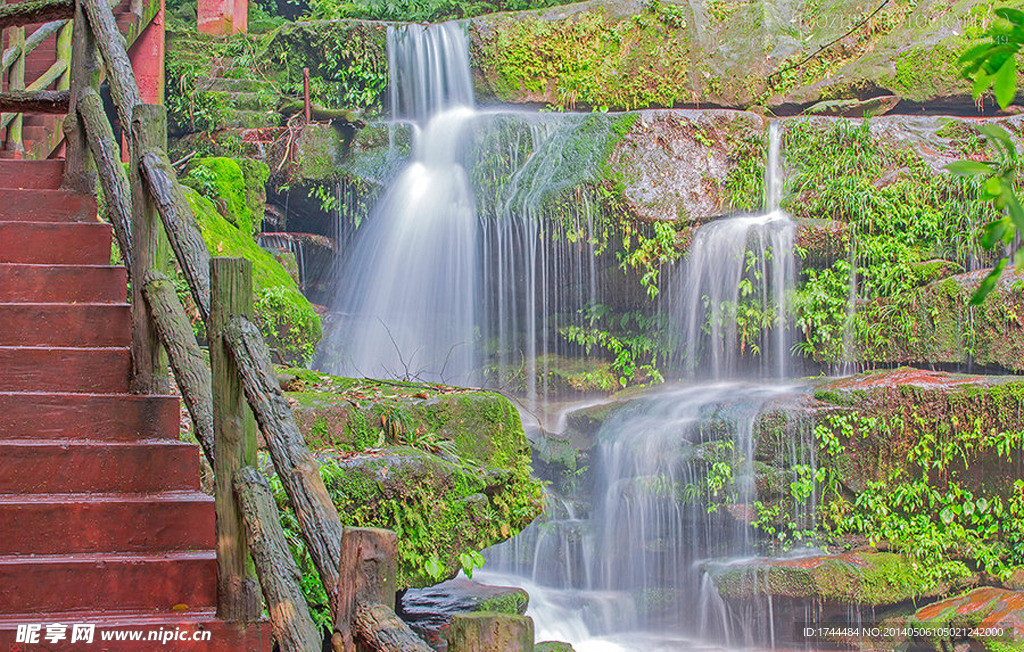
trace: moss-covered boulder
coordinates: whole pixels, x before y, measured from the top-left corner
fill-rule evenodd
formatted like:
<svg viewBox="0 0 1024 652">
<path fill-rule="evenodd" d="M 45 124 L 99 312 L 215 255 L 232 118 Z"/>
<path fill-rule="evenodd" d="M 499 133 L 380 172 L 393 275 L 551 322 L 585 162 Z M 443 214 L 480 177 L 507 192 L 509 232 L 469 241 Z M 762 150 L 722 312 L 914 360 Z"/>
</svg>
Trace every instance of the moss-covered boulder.
<svg viewBox="0 0 1024 652">
<path fill-rule="evenodd" d="M 944 468 L 943 478 L 957 480 L 961 487 L 987 496 L 1008 495 L 1019 475 L 1016 469 L 1020 458 L 1017 442 L 1024 434 L 1024 380 L 1013 376 L 1000 377 L 969 375 L 902 368 L 868 373 L 819 384 L 814 393 L 816 404 L 812 407 L 818 427 L 836 437 L 843 450 L 821 461 L 831 465 L 844 487 L 855 494 L 862 492 L 869 483 L 887 481 L 913 469 L 915 458 L 926 454 L 929 446 L 937 456 L 943 449 L 957 452 Z"/>
<path fill-rule="evenodd" d="M 295 280 L 273 255 L 258 246 L 250 231 L 241 229 L 226 218 L 211 200 L 192 189 L 186 189 L 186 195 L 211 256 L 230 256 L 246 258 L 252 262 L 256 315 L 263 333 L 282 361 L 305 362 L 310 360 L 322 333 L 320 319 L 310 302 L 302 295 Z M 244 196 L 243 189 L 235 187 L 235 196 Z"/>
<path fill-rule="evenodd" d="M 511 537 L 534 519 L 541 511 L 540 484 L 530 476 L 529 449 L 517 411 L 507 399 L 494 393 L 420 384 L 336 378 L 302 370 L 288 370 L 282 374 L 298 425 L 311 446 L 318 450 L 327 487 L 345 525 L 386 527 L 399 534 L 399 587 L 428 586 L 481 562 L 472 553 Z"/>
<path fill-rule="evenodd" d="M 916 611 L 906 622 L 906 627 L 918 629 L 921 635 L 913 638 L 918 646 L 938 651 L 953 649 L 957 646 L 967 646 L 971 649 L 1000 650 L 1024 650 L 1024 592 L 985 587 L 973 590 L 967 593 L 928 605 Z"/>
<path fill-rule="evenodd" d="M 618 109 L 704 105 L 739 108 L 808 106 L 821 101 L 867 99 L 887 95 L 915 104 L 924 103 L 947 108 L 973 107 L 970 83 L 960 78 L 956 60 L 991 20 L 994 4 L 988 0 L 973 0 L 966 5 L 948 0 L 888 3 L 873 13 L 853 0 L 842 0 L 828 6 L 800 4 L 787 7 L 781 16 L 760 4 L 711 0 L 687 3 L 620 0 L 611 3 L 595 1 L 536 11 L 483 16 L 471 22 L 472 51 L 479 95 L 504 102 L 545 103 L 564 108 L 605 106 Z"/>
<path fill-rule="evenodd" d="M 193 162 L 182 180 L 183 184 L 192 188 L 214 203 L 222 215 L 241 232 L 253 236 L 261 230 L 266 199 L 266 186 L 269 176 L 269 166 L 264 162 L 249 158 L 205 157 Z"/>
<path fill-rule="evenodd" d="M 845 605 L 889 606 L 911 601 L 918 598 L 940 596 L 950 591 L 950 585 L 937 583 L 928 577 L 910 560 L 897 554 L 878 552 L 853 552 L 833 555 L 821 555 L 790 559 L 763 559 L 739 563 L 708 563 L 705 567 L 720 595 L 726 600 L 743 601 L 766 597 L 813 601 L 820 604 Z"/>
<path fill-rule="evenodd" d="M 445 633 L 454 615 L 460 613 L 489 612 L 524 616 L 529 602 L 529 595 L 522 588 L 485 585 L 462 577 L 421 589 L 409 589 L 403 593 L 397 610 L 401 618 L 408 623 L 413 630 L 436 650 L 442 652 L 447 649 L 448 643 Z"/>
</svg>

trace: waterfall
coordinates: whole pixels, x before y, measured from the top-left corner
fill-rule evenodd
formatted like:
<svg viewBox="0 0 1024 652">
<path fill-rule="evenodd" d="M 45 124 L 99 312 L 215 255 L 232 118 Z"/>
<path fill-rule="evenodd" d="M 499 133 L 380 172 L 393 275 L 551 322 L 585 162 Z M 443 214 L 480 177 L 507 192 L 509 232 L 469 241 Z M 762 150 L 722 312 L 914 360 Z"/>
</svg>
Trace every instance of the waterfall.
<svg viewBox="0 0 1024 652">
<path fill-rule="evenodd" d="M 796 224 L 780 206 L 784 178 L 780 161 L 780 131 L 777 121 L 769 126 L 769 149 L 764 183 L 766 211 L 758 215 L 742 215 L 715 220 L 701 227 L 694 236 L 682 273 L 677 275 L 668 300 L 670 321 L 682 339 L 680 348 L 683 363 L 689 375 L 709 375 L 713 378 L 733 377 L 744 372 L 763 377 L 786 378 L 790 373 L 788 296 L 795 283 L 794 241 Z"/>
<path fill-rule="evenodd" d="M 539 621 L 551 622 L 553 608 L 569 629 L 561 633 L 576 642 L 617 641 L 616 633 L 640 631 L 661 641 L 677 636 L 729 642 L 729 637 L 748 635 L 766 620 L 761 613 L 753 613 L 743 620 L 728 614 L 700 566 L 710 559 L 750 557 L 758 552 L 759 534 L 750 525 L 756 493 L 758 443 L 761 417 L 769 411 L 785 409 L 797 388 L 785 385 L 761 386 L 729 382 L 669 388 L 614 411 L 595 436 L 598 443 L 590 510 L 583 514 L 568 500 L 550 495 L 545 518 L 511 541 L 488 551 L 490 571 L 504 574 L 504 581 L 522 585 L 524 577 L 544 598 L 530 608 Z M 798 433 L 788 450 L 774 452 L 790 465 L 813 464 L 813 434 L 797 429 Z M 808 504 L 794 504 L 788 517 L 799 523 L 808 522 Z M 725 485 L 714 490 L 723 479 L 715 462 L 727 462 L 730 469 Z M 631 643 L 616 649 L 642 650 Z M 708 492 L 716 491 L 716 508 Z"/>
<path fill-rule="evenodd" d="M 479 276 L 478 229 L 474 197 L 459 155 L 465 132 L 475 118 L 465 33 L 457 22 L 430 26 L 411 25 L 388 28 L 393 117 L 416 120 L 412 158 L 374 206 L 346 254 L 332 309 L 340 319 L 318 354 L 318 366 L 338 374 L 413 379 L 436 382 L 471 383 L 479 362 L 476 354 L 477 284 Z"/>
</svg>

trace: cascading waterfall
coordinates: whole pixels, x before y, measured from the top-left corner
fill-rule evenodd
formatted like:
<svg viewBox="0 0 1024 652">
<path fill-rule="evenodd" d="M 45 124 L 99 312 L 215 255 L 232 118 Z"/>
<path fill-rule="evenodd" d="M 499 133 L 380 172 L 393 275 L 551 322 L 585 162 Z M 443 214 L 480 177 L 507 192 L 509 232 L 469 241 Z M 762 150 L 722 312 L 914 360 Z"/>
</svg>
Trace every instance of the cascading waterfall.
<svg viewBox="0 0 1024 652">
<path fill-rule="evenodd" d="M 614 129 L 606 117 L 475 111 L 465 35 L 457 22 L 440 25 L 388 27 L 392 121 L 412 124 L 412 157 L 386 186 L 344 251 L 332 334 L 319 352 L 318 366 L 338 374 L 407 378 L 452 383 L 485 382 L 518 390 L 536 403 L 545 395 L 549 354 L 579 355 L 562 338 L 562 329 L 587 325 L 586 311 L 603 301 L 594 235 L 598 201 L 586 188 L 587 175 L 607 154 L 600 138 Z M 736 618 L 725 616 L 701 586 L 709 583 L 699 568 L 704 559 L 753 555 L 758 541 L 747 516 L 754 499 L 759 414 L 793 388 L 721 383 L 670 388 L 619 411 L 600 428 L 593 469 L 595 488 L 587 506 L 551 494 L 546 519 L 489 553 L 492 570 L 481 579 L 526 586 L 540 638 L 571 640 L 580 652 L 615 650 L 677 650 L 698 647 L 702 635 L 725 641 Z M 771 124 L 765 183 L 765 214 L 719 219 L 699 229 L 667 302 L 690 369 L 706 368 L 715 379 L 755 369 L 758 375 L 785 378 L 789 372 L 786 296 L 794 280 L 793 222 L 779 207 L 782 190 L 779 128 Z M 787 454 L 794 465 L 811 463 L 807 446 L 794 444 Z M 711 510 L 711 495 L 728 485 L 730 503 Z M 807 510 L 807 505 L 793 505 L 793 518 Z"/>
<path fill-rule="evenodd" d="M 769 150 L 764 184 L 766 212 L 751 216 L 743 215 L 716 220 L 701 227 L 695 235 L 682 273 L 678 275 L 669 300 L 669 317 L 682 338 L 680 352 L 689 375 L 703 375 L 705 369 L 712 378 L 733 377 L 740 373 L 751 373 L 764 377 L 786 378 L 790 373 L 787 296 L 795 281 L 794 251 L 795 223 L 780 207 L 783 178 L 780 161 L 780 128 L 776 121 L 769 126 Z"/>
<path fill-rule="evenodd" d="M 465 34 L 459 24 L 389 26 L 388 41 L 392 73 L 391 98 L 396 117 L 414 120 L 413 158 L 377 202 L 367 223 L 357 233 L 338 279 L 339 294 L 332 308 L 340 319 L 330 340 L 320 348 L 319 365 L 333 372 L 359 376 L 411 378 L 434 382 L 471 383 L 478 364 L 475 341 L 477 320 L 478 238 L 474 198 L 458 151 L 465 131 L 475 117 Z"/>
</svg>

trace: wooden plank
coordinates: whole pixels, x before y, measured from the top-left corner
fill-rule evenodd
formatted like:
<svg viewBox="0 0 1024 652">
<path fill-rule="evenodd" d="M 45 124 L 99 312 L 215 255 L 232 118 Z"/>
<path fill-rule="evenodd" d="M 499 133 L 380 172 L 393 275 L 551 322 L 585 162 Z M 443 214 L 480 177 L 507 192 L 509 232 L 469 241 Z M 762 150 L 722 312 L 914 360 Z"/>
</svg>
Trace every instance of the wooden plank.
<svg viewBox="0 0 1024 652">
<path fill-rule="evenodd" d="M 251 316 L 253 312 L 252 262 L 241 258 L 214 258 L 210 260 L 211 308 L 207 331 L 208 335 L 213 393 L 215 503 L 217 518 L 218 618 L 230 621 L 252 621 L 259 617 L 261 606 L 255 573 L 244 537 L 244 523 L 233 494 L 232 484 L 235 473 L 243 467 L 256 465 L 257 437 L 256 423 L 246 399 L 234 360 L 226 349 L 224 331 L 227 324 L 234 316 Z"/>
<path fill-rule="evenodd" d="M 31 92 L 23 91 L 13 92 L 0 93 L 0 111 L 7 112 L 41 113 L 46 114 L 61 114 L 66 113 L 68 109 L 69 95 L 68 91 L 37 91 Z"/>
<path fill-rule="evenodd" d="M 235 472 L 234 490 L 244 522 L 246 538 L 261 586 L 274 636 L 282 652 L 321 652 L 321 634 L 311 618 L 301 586 L 301 574 L 292 555 L 281 526 L 276 502 L 266 479 L 260 471 L 250 465 Z"/>
</svg>

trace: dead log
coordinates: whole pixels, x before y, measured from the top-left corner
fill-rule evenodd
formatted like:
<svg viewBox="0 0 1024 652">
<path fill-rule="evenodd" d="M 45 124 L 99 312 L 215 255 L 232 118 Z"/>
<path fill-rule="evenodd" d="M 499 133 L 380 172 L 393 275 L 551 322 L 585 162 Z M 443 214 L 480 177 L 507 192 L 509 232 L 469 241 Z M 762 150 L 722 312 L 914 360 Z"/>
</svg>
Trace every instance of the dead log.
<svg viewBox="0 0 1024 652">
<path fill-rule="evenodd" d="M 209 463 L 214 465 L 214 437 L 211 377 L 210 369 L 198 345 L 189 320 L 170 280 L 163 274 L 154 269 L 145 275 L 142 291 L 156 325 L 156 329 L 167 351 L 174 376 L 196 430 L 196 436 Z"/>
<path fill-rule="evenodd" d="M 74 15 L 75 5 L 73 0 L 28 0 L 15 4 L 7 4 L 0 7 L 0 30 L 13 26 L 26 25 L 38 23 L 43 23 L 60 19 L 69 19 Z"/>
<path fill-rule="evenodd" d="M 234 474 L 234 492 L 242 514 L 248 543 L 267 608 L 274 636 L 282 652 L 319 652 L 322 648 L 322 636 L 311 617 L 301 587 L 301 574 L 290 551 L 280 524 L 278 509 L 266 479 L 260 471 L 248 465 L 240 469 Z"/>
<path fill-rule="evenodd" d="M 0 93 L 0 112 L 7 113 L 67 114 L 69 105 L 69 90 L 58 91 L 44 90 L 42 91 L 14 91 Z"/>
<path fill-rule="evenodd" d="M 265 439 L 275 467 L 296 514 L 302 534 L 327 594 L 332 614 L 337 612 L 337 593 L 342 525 L 324 485 L 319 468 L 294 420 L 290 406 L 282 391 L 271 362 L 269 350 L 258 328 L 245 318 L 235 317 L 224 329 L 223 338 L 242 378 L 244 391 Z"/>
<path fill-rule="evenodd" d="M 164 228 L 196 305 L 204 322 L 208 321 L 210 316 L 210 255 L 197 224 L 193 213 L 185 195 L 178 183 L 172 166 L 164 150 L 157 149 L 144 152 L 140 159 L 140 166 L 150 194 L 156 203 Z"/>
</svg>

